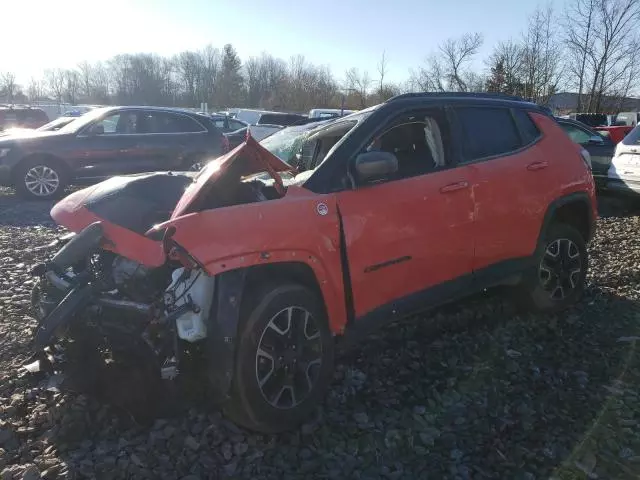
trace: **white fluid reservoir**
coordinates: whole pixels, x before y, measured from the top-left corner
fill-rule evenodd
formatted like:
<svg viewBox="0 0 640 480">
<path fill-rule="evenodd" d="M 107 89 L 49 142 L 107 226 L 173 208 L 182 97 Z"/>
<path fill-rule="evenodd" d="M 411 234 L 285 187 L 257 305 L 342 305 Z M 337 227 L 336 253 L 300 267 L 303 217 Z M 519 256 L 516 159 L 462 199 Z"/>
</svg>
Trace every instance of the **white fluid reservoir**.
<svg viewBox="0 0 640 480">
<path fill-rule="evenodd" d="M 176 324 L 178 337 L 189 342 L 194 342 L 205 338 L 207 334 L 206 322 L 209 315 L 214 293 L 214 285 L 215 278 L 207 275 L 203 270 L 189 270 L 189 276 L 180 280 L 185 269 L 180 267 L 172 273 L 172 282 L 168 290 L 176 289 L 174 293 L 176 300 L 175 307 L 179 307 L 189 302 L 198 307 L 198 312 L 189 311 L 176 319 Z"/>
</svg>

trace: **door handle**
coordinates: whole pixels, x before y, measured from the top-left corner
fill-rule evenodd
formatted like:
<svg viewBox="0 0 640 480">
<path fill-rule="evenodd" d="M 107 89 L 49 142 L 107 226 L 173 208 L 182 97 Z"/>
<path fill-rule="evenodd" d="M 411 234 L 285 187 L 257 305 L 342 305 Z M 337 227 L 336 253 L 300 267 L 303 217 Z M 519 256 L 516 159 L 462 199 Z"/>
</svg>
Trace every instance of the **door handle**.
<svg viewBox="0 0 640 480">
<path fill-rule="evenodd" d="M 468 188 L 469 185 L 467 181 L 460 181 L 462 182 L 458 182 L 447 185 L 440 188 L 440 192 L 443 193 L 449 193 Z"/>
<path fill-rule="evenodd" d="M 534 162 L 528 165 L 527 168 L 528 170 L 533 171 L 540 170 L 548 167 L 548 162 L 544 161 L 537 161 L 539 162 Z"/>
</svg>

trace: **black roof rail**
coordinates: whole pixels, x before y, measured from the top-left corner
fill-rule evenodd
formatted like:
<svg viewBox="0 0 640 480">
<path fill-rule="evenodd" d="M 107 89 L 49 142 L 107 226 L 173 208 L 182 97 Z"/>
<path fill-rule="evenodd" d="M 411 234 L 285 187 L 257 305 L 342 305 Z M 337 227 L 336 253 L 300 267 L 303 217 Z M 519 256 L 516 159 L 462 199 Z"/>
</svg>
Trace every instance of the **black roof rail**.
<svg viewBox="0 0 640 480">
<path fill-rule="evenodd" d="M 500 93 L 486 92 L 414 92 L 412 93 L 408 93 L 397 95 L 387 100 L 387 102 L 392 102 L 400 99 L 409 98 L 431 98 L 454 97 L 477 98 L 491 98 L 524 102 L 525 101 L 522 97 Z"/>
</svg>

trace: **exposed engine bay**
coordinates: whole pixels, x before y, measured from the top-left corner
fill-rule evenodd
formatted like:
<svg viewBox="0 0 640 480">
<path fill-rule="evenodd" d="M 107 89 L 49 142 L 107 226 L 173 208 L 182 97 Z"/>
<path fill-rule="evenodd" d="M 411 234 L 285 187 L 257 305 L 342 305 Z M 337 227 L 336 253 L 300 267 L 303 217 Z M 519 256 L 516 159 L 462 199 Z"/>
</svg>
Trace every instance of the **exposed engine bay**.
<svg viewBox="0 0 640 480">
<path fill-rule="evenodd" d="M 82 340 L 96 348 L 106 349 L 113 355 L 143 349 L 148 349 L 147 358 L 156 358 L 162 379 L 171 379 L 178 375 L 177 358 L 180 353 L 176 348 L 178 340 L 192 343 L 206 338 L 206 325 L 215 291 L 214 278 L 199 269 L 187 269 L 176 262 L 168 262 L 159 268 L 152 268 L 100 248 L 102 229 L 100 223 L 94 223 L 78 234 L 65 239 L 65 245 L 46 263 L 36 267 L 33 273 L 40 277 L 33 299 L 40 325 L 34 339 L 35 350 L 52 345 L 62 339 Z"/>
</svg>

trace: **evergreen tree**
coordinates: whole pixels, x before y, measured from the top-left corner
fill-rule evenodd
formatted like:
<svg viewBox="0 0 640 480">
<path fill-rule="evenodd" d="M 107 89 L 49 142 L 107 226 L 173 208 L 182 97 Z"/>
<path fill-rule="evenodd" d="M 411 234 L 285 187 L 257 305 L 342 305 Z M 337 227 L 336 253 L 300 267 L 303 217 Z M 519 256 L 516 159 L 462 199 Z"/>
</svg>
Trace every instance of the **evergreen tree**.
<svg viewBox="0 0 640 480">
<path fill-rule="evenodd" d="M 218 90 L 219 92 L 218 99 L 221 107 L 233 107 L 238 106 L 242 103 L 244 88 L 243 76 L 241 71 L 242 67 L 242 63 L 237 53 L 231 44 L 226 44 L 223 49 L 222 68 L 222 72 Z"/>
<path fill-rule="evenodd" d="M 488 92 L 503 93 L 507 93 L 507 84 L 504 63 L 502 59 L 496 61 L 495 65 L 491 67 L 491 75 L 486 83 L 486 89 Z"/>
</svg>

